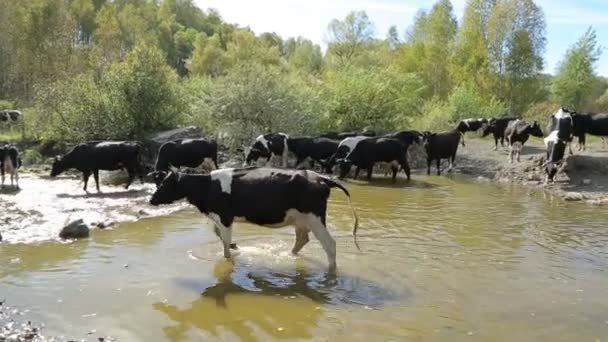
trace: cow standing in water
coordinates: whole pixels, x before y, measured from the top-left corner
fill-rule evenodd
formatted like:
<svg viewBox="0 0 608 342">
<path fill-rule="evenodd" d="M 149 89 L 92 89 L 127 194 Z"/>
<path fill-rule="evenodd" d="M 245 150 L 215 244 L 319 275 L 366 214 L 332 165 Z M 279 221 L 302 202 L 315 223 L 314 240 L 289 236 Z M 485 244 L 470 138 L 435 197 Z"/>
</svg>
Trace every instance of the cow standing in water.
<svg viewBox="0 0 608 342">
<path fill-rule="evenodd" d="M 18 170 L 21 166 L 21 160 L 19 157 L 19 153 L 17 148 L 13 146 L 4 146 L 0 148 L 0 163 L 1 185 L 2 189 L 4 186 L 6 173 L 10 174 L 10 178 L 11 186 L 13 186 L 15 181 L 17 190 L 19 187 L 19 179 Z"/>
<path fill-rule="evenodd" d="M 156 171 L 168 171 L 170 166 L 172 166 L 179 169 L 182 166 L 193 168 L 203 164 L 209 169 L 218 169 L 218 147 L 216 141 L 209 141 L 202 139 L 186 139 L 184 140 L 178 140 L 167 142 L 160 147 L 155 168 Z"/>
<path fill-rule="evenodd" d="M 528 140 L 530 135 L 541 138 L 544 136 L 539 124 L 535 120 L 533 123 L 529 123 L 523 120 L 517 119 L 517 120 L 510 122 L 505 132 L 505 138 L 510 148 L 509 155 L 510 163 L 513 163 L 513 156 L 516 155 L 517 162 L 520 162 L 520 155 L 524 145 Z"/>
<path fill-rule="evenodd" d="M 367 180 L 371 181 L 372 178 L 373 168 L 376 163 L 388 163 L 392 171 L 392 181 L 396 182 L 396 176 L 399 170 L 403 169 L 406 174 L 408 180 L 410 180 L 410 168 L 407 159 L 407 146 L 399 140 L 390 138 L 370 138 L 361 140 L 345 158 L 337 160 L 340 167 L 340 178 L 344 178 L 350 171 L 353 164 L 357 167 L 354 178 L 358 177 L 360 169 L 367 169 Z"/>
<path fill-rule="evenodd" d="M 544 140 L 547 150 L 547 159 L 544 165 L 544 169 L 546 173 L 546 177 L 545 184 L 550 181 L 553 182 L 556 175 L 564 167 L 566 145 L 571 141 L 574 130 L 573 119 L 572 114 L 567 110 L 561 107 L 557 112 L 552 115 L 548 126 L 549 134 Z"/>
<path fill-rule="evenodd" d="M 247 152 L 245 160 L 246 165 L 250 165 L 253 163 L 259 164 L 260 160 L 266 159 L 267 164 L 273 156 L 277 156 L 281 158 L 281 166 L 285 168 L 287 165 L 287 161 L 289 150 L 287 142 L 289 135 L 282 133 L 270 133 L 272 134 L 261 135 L 257 137 L 255 141 Z"/>
<path fill-rule="evenodd" d="M 276 228 L 292 225 L 296 227 L 296 240 L 292 250 L 295 255 L 309 242 L 309 231 L 318 239 L 327 255 L 330 270 L 336 269 L 336 243 L 327 230 L 326 223 L 327 203 L 331 188 L 336 187 L 340 189 L 347 195 L 355 221 L 352 233 L 357 246 L 356 235 L 358 220 L 356 213 L 350 202 L 350 195 L 346 188 L 334 181 L 312 171 L 249 167 L 241 169 L 224 169 L 216 170 L 207 175 L 188 175 L 171 172 L 162 181 L 149 202 L 153 205 L 169 204 L 184 198 L 212 220 L 224 247 L 224 257 L 231 258 L 230 250 L 232 243 L 232 228 L 234 222 L 247 222 L 270 228 Z"/>
<path fill-rule="evenodd" d="M 66 170 L 73 168 L 78 170 L 83 173 L 84 186 L 83 190 L 87 192 L 87 183 L 92 172 L 96 185 L 97 191 L 100 192 L 99 183 L 99 170 L 112 170 L 126 169 L 129 177 L 125 188 L 127 189 L 132 182 L 135 176 L 138 175 L 142 184 L 144 183 L 143 176 L 143 166 L 141 162 L 141 147 L 139 143 L 133 142 L 94 141 L 77 145 L 72 150 L 62 157 L 57 157 L 53 164 L 50 176 L 54 178 Z"/>
<path fill-rule="evenodd" d="M 446 131 L 448 132 L 435 133 L 427 132 L 423 133 L 424 137 L 424 147 L 427 154 L 427 174 L 430 175 L 431 171 L 431 165 L 433 160 L 436 160 L 437 175 L 441 175 L 441 159 L 449 159 L 449 167 L 447 172 L 451 172 L 454 166 L 458 146 L 461 142 L 462 134 L 459 130 Z"/>
</svg>

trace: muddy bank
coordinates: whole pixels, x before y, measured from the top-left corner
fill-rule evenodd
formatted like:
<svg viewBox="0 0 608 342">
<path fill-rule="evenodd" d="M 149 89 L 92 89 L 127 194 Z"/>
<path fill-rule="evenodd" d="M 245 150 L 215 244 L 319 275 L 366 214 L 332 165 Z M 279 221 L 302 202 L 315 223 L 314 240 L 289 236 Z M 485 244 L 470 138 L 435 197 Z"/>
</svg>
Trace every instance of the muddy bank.
<svg viewBox="0 0 608 342">
<path fill-rule="evenodd" d="M 471 176 L 488 178 L 498 182 L 518 184 L 539 189 L 569 201 L 585 201 L 591 204 L 600 205 L 608 205 L 608 150 L 604 149 L 600 143 L 587 144 L 587 151 L 577 153 L 568 157 L 563 171 L 557 175 L 554 184 L 544 184 L 545 174 L 541 167 L 545 160 L 545 148 L 541 139 L 532 139 L 525 145 L 519 162 L 509 163 L 508 149 L 499 147 L 498 151 L 493 151 L 493 141 L 469 138 L 466 142 L 466 147 L 459 147 L 457 159 L 457 171 Z"/>
<path fill-rule="evenodd" d="M 111 178 L 109 173 L 102 174 L 102 192 L 98 193 L 94 190 L 88 193 L 82 190 L 83 183 L 79 175 L 70 175 L 51 178 L 41 172 L 20 172 L 20 190 L 8 186 L 0 191 L 0 232 L 4 243 L 27 243 L 51 240 L 59 240 L 59 233 L 66 224 L 75 220 L 82 219 L 92 230 L 91 234 L 100 229 L 111 229 L 120 223 L 133 221 L 146 217 L 165 215 L 183 208 L 186 204 L 158 207 L 149 206 L 148 201 L 155 188 L 153 183 L 140 184 L 138 180 L 126 191 L 122 185 L 112 185 L 107 183 Z"/>
</svg>

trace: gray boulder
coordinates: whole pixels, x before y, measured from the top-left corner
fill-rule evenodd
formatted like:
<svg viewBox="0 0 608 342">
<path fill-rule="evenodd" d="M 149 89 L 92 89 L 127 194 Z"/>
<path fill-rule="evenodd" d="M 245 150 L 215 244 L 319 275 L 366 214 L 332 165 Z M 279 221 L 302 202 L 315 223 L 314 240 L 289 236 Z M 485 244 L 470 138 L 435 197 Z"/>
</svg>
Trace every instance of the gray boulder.
<svg viewBox="0 0 608 342">
<path fill-rule="evenodd" d="M 70 223 L 63 228 L 59 233 L 59 237 L 63 239 L 76 239 L 85 238 L 89 237 L 89 226 L 84 223 L 83 219 L 79 219 Z"/>
</svg>

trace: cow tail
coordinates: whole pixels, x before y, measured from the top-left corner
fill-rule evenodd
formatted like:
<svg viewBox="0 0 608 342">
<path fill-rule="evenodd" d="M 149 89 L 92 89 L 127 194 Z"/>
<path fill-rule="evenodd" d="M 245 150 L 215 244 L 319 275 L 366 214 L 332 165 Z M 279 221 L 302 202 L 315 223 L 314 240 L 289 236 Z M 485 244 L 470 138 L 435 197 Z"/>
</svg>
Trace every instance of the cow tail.
<svg viewBox="0 0 608 342">
<path fill-rule="evenodd" d="M 346 194 L 348 201 L 348 203 L 351 209 L 354 220 L 354 224 L 352 232 L 353 237 L 355 245 L 359 251 L 361 249 L 357 240 L 357 233 L 359 222 L 358 216 L 354 207 L 352 204 L 351 197 L 349 191 L 341 184 L 327 177 L 319 175 L 320 179 L 331 188 L 336 187 L 342 190 Z"/>
</svg>

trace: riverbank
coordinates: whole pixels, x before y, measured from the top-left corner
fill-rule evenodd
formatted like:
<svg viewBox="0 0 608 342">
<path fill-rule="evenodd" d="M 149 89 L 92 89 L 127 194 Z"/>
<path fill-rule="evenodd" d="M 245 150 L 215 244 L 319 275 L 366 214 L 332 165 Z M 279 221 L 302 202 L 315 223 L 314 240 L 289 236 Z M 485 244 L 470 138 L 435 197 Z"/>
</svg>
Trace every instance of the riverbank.
<svg viewBox="0 0 608 342">
<path fill-rule="evenodd" d="M 456 171 L 475 177 L 484 177 L 497 182 L 515 184 L 538 189 L 568 201 L 585 201 L 590 204 L 597 205 L 608 205 L 608 149 L 604 148 L 600 142 L 587 143 L 587 151 L 578 152 L 568 157 L 566 165 L 561 173 L 557 175 L 555 183 L 551 184 L 545 184 L 545 174 L 542 168 L 544 162 L 546 150 L 541 139 L 531 139 L 523 148 L 520 162 L 509 163 L 508 148 L 499 147 L 498 151 L 493 151 L 493 141 L 489 139 L 470 139 L 466 139 L 466 147 L 459 147 Z"/>
</svg>

